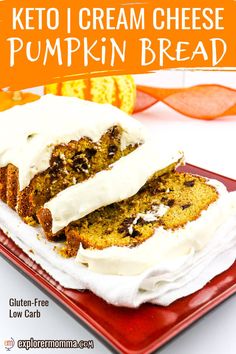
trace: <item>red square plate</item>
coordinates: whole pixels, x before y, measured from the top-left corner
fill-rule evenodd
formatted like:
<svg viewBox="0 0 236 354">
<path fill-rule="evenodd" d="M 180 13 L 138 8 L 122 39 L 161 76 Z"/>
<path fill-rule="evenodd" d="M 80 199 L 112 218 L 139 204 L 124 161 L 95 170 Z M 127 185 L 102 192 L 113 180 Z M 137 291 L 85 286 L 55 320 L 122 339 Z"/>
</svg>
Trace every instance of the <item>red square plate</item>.
<svg viewBox="0 0 236 354">
<path fill-rule="evenodd" d="M 149 304 L 146 304 L 137 309 L 119 308 L 108 304 L 104 301 L 88 291 L 82 292 L 63 288 L 40 267 L 36 264 L 11 241 L 7 236 L 0 232 L 0 250 L 3 255 L 13 263 L 37 284 L 44 289 L 62 304 L 66 308 L 115 348 L 125 354 L 144 353 L 149 353 L 158 348 L 188 326 L 231 295 L 236 292 L 236 263 L 229 269 L 209 282 L 205 287 L 192 295 L 181 299 L 175 302 L 166 308 Z M 224 183 L 230 191 L 236 190 L 236 181 L 227 178 L 196 167 L 191 165 L 187 165 L 179 170 L 190 172 L 217 179 Z"/>
</svg>

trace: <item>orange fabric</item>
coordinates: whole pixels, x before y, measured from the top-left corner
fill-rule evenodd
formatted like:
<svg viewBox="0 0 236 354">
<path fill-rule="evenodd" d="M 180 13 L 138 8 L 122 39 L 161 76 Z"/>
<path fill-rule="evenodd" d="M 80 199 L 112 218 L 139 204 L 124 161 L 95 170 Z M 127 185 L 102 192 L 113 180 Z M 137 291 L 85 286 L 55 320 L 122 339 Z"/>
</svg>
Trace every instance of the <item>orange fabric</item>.
<svg viewBox="0 0 236 354">
<path fill-rule="evenodd" d="M 199 119 L 210 120 L 220 117 L 232 115 L 236 115 L 236 90 L 224 86 L 216 85 L 201 85 L 187 88 L 158 88 L 142 86 L 137 86 L 137 99 L 134 113 L 140 112 L 150 107 L 160 101 L 164 103 L 176 111 L 186 116 Z"/>
</svg>

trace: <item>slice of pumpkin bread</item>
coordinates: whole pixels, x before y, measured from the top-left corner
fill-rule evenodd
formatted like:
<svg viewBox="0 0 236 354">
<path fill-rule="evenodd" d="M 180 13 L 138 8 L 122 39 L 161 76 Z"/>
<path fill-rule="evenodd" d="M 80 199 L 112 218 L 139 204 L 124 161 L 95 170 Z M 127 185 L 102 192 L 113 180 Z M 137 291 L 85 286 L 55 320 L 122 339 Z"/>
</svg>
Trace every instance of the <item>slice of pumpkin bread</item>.
<svg viewBox="0 0 236 354">
<path fill-rule="evenodd" d="M 207 179 L 186 173 L 174 172 L 157 177 L 154 177 L 134 196 L 128 199 L 102 208 L 71 224 L 65 229 L 66 241 L 66 245 L 62 250 L 62 254 L 69 257 L 76 255 L 81 243 L 84 248 L 95 249 L 102 249 L 113 246 L 124 246 L 133 247 L 143 242 L 152 236 L 158 227 L 174 230 L 183 226 L 187 223 L 196 220 L 201 214 L 203 210 L 205 210 L 218 199 L 218 193 L 215 187 L 207 183 Z"/>
<path fill-rule="evenodd" d="M 98 143 L 95 143 L 88 138 L 84 137 L 78 141 L 71 141 L 67 144 L 62 144 L 55 146 L 50 159 L 50 167 L 45 171 L 37 175 L 31 180 L 30 185 L 26 187 L 23 191 L 18 192 L 17 201 L 17 210 L 20 216 L 24 218 L 26 222 L 31 220 L 31 218 L 36 218 L 37 211 L 49 200 L 68 187 L 84 181 L 102 170 L 106 169 L 117 160 L 133 151 L 139 145 L 130 145 L 122 151 L 121 146 L 122 127 L 114 126 L 105 133 L 101 138 Z"/>
</svg>

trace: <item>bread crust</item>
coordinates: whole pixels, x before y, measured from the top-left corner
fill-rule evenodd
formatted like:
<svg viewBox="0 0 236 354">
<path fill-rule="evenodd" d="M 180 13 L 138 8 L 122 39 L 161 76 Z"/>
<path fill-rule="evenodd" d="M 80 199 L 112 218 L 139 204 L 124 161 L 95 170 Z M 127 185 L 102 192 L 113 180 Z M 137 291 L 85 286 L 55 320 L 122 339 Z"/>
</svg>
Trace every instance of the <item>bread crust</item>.
<svg viewBox="0 0 236 354">
<path fill-rule="evenodd" d="M 6 203 L 7 198 L 6 195 L 7 177 L 7 167 L 3 167 L 1 168 L 0 169 L 0 199 L 4 202 Z"/>
<path fill-rule="evenodd" d="M 18 174 L 18 170 L 14 165 L 10 164 L 9 163 L 7 167 L 6 186 L 6 199 L 8 206 L 14 210 L 16 210 L 17 201 L 17 197 L 19 189 Z"/>
</svg>

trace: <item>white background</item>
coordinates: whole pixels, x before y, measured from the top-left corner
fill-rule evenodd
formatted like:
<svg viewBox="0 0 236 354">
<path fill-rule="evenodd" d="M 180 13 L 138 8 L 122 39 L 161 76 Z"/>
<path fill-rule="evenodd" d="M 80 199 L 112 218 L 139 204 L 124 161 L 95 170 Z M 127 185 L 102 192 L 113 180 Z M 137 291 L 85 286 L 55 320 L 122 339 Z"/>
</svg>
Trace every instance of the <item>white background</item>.
<svg viewBox="0 0 236 354">
<path fill-rule="evenodd" d="M 40 339 L 95 339 L 95 350 L 85 350 L 81 352 L 86 353 L 106 354 L 111 352 L 94 335 L 84 328 L 51 300 L 40 290 L 0 257 L 0 278 L 1 282 L 0 295 L 0 353 L 4 353 L 3 341 L 9 338 L 20 339 L 34 337 Z M 187 162 L 191 163 L 226 176 L 236 179 L 236 117 L 227 117 L 211 121 L 204 121 L 187 118 L 179 114 L 160 103 L 145 112 L 135 117 L 143 122 L 154 136 L 161 141 L 166 141 L 173 146 L 182 148 L 185 152 Z M 235 296 L 233 296 L 158 351 L 161 354 L 236 354 L 236 340 L 235 336 L 236 324 L 236 309 Z M 162 71 L 155 74 L 135 76 L 137 83 L 162 87 L 178 87 L 189 86 L 204 83 L 216 83 L 236 88 L 236 72 L 202 72 Z M 9 308 L 8 303 L 10 297 L 29 299 L 37 297 L 41 299 L 49 299 L 50 307 L 42 311 L 40 319 L 8 319 Z M 32 350 L 34 354 L 54 352 L 47 350 Z M 75 350 L 55 350 L 56 353 L 73 353 Z M 24 351 L 13 348 L 12 352 L 19 353 Z M 35 92 L 42 92 L 42 88 L 36 88 Z"/>
</svg>

